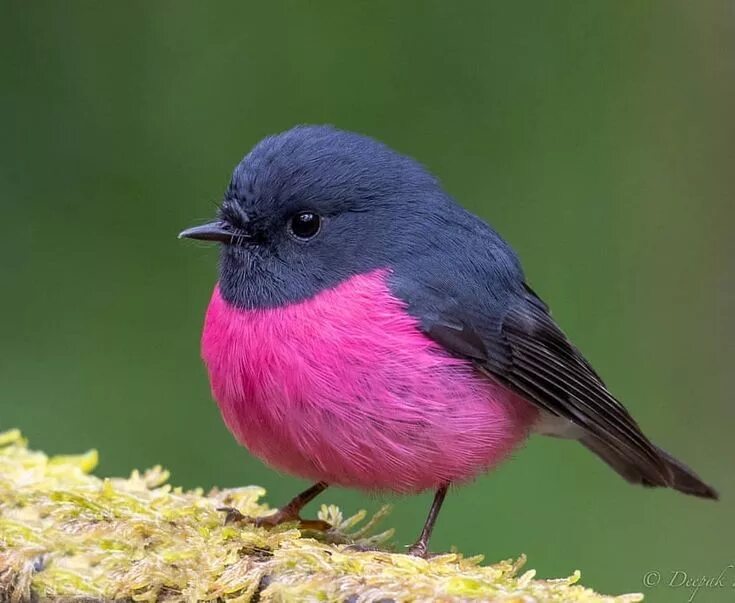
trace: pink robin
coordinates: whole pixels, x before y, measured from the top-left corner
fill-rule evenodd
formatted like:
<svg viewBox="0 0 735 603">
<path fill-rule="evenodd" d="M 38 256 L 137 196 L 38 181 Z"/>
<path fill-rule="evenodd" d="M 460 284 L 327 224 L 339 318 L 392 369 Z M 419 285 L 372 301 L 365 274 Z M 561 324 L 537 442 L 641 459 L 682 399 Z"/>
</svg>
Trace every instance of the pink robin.
<svg viewBox="0 0 735 603">
<path fill-rule="evenodd" d="M 455 203 L 423 167 L 370 138 L 324 126 L 303 126 L 262 140 L 235 169 L 215 222 L 182 231 L 181 237 L 221 242 L 219 279 L 206 314 L 201 351 L 210 376 L 212 391 L 228 427 L 241 444 L 274 468 L 317 482 L 263 522 L 270 525 L 299 519 L 302 507 L 330 485 L 403 493 L 437 491 L 425 527 L 410 553 L 425 556 L 433 526 L 449 485 L 465 482 L 499 464 L 533 432 L 578 440 L 631 483 L 670 488 L 705 498 L 717 498 L 716 492 L 687 467 L 649 441 L 634 420 L 552 319 L 546 306 L 527 284 L 516 254 L 490 226 Z M 304 522 L 305 527 L 320 527 L 318 522 Z"/>
</svg>

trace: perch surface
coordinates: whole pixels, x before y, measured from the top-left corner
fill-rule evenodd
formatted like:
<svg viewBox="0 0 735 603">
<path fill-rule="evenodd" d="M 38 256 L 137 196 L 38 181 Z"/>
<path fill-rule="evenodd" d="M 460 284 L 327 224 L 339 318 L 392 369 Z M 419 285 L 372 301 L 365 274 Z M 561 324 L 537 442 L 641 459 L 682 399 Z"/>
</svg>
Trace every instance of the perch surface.
<svg viewBox="0 0 735 603">
<path fill-rule="evenodd" d="M 445 554 L 426 560 L 380 549 L 392 535 L 392 530 L 375 534 L 375 525 L 385 511 L 367 522 L 365 511 L 345 519 L 337 507 L 323 505 L 318 516 L 336 527 L 318 540 L 301 533 L 294 524 L 268 529 L 247 525 L 225 525 L 218 507 L 232 506 L 255 518 L 271 511 L 262 500 L 265 490 L 256 486 L 213 491 L 205 495 L 202 490 L 185 491 L 167 484 L 168 472 L 158 466 L 143 473 L 134 470 L 128 478 L 100 478 L 90 474 L 98 462 L 97 452 L 53 457 L 29 449 L 18 429 L 0 433 L 0 601 L 227 601 L 335 601 L 355 603 L 374 601 L 407 601 L 592 602 L 626 603 L 643 600 L 639 593 L 608 598 L 578 584 L 579 572 L 560 580 L 537 580 L 534 570 L 521 571 L 525 558 L 483 566 L 481 557 L 464 557 L 458 553 Z"/>
</svg>

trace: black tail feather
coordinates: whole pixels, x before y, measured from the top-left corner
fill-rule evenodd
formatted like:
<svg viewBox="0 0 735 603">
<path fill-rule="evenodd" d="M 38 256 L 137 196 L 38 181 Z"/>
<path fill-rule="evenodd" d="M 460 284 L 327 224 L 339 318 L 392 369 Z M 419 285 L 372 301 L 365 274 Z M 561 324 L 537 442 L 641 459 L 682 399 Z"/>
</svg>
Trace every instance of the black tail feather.
<svg viewBox="0 0 735 603">
<path fill-rule="evenodd" d="M 591 436 L 585 436 L 581 441 L 587 448 L 596 454 L 611 467 L 630 483 L 638 484 L 649 487 L 669 487 L 686 494 L 704 498 L 717 500 L 719 496 L 716 490 L 702 481 L 695 472 L 660 448 L 655 448 L 669 471 L 669 475 L 665 479 L 659 476 L 654 476 L 622 455 L 612 447 L 598 439 Z"/>
</svg>

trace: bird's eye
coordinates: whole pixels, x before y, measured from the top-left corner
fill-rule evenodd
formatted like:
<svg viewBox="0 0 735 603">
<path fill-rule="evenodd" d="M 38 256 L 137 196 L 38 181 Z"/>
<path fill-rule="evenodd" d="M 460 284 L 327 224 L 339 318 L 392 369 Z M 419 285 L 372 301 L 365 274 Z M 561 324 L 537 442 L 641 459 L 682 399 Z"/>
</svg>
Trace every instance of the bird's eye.
<svg viewBox="0 0 735 603">
<path fill-rule="evenodd" d="M 301 240 L 307 240 L 313 238 L 319 232 L 321 224 L 321 219 L 319 215 L 312 212 L 301 212 L 293 215 L 289 222 L 289 230 L 293 236 Z"/>
</svg>

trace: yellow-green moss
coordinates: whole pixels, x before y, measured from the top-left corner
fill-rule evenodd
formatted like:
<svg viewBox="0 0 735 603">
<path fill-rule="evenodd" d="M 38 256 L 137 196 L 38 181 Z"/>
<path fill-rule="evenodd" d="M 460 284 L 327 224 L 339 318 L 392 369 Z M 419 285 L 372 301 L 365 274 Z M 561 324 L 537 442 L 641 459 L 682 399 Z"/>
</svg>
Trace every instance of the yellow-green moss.
<svg viewBox="0 0 735 603">
<path fill-rule="evenodd" d="M 323 505 L 319 516 L 337 527 L 319 541 L 302 535 L 293 524 L 269 530 L 252 526 L 223 525 L 223 516 L 216 507 L 235 506 L 246 515 L 261 516 L 270 510 L 261 500 L 266 491 L 256 486 L 214 491 L 206 495 L 200 490 L 186 492 L 166 484 L 168 473 L 159 466 L 125 479 L 101 479 L 89 474 L 97 462 L 96 450 L 75 456 L 51 457 L 28 449 L 18 429 L 0 433 L 0 601 L 56 600 L 217 601 L 321 601 L 455 601 L 476 599 L 508 602 L 641 601 L 640 594 L 606 598 L 576 584 L 580 573 L 558 580 L 537 580 L 533 570 L 519 573 L 526 559 L 481 566 L 481 557 L 465 558 L 458 554 L 446 554 L 425 560 L 383 550 L 355 550 L 383 543 L 393 535 L 391 530 L 370 537 L 375 521 L 364 523 L 364 511 L 345 520 L 337 507 Z"/>
</svg>

